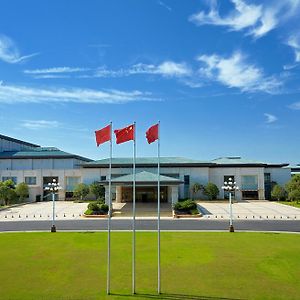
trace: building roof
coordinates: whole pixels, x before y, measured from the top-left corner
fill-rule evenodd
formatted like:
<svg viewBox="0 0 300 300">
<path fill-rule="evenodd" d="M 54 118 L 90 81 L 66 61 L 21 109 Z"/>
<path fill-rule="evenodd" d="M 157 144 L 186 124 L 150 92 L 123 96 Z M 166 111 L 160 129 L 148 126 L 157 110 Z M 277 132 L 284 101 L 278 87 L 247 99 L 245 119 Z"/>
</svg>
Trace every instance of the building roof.
<svg viewBox="0 0 300 300">
<path fill-rule="evenodd" d="M 52 158 L 56 158 L 60 159 L 65 158 L 74 158 L 87 162 L 93 161 L 91 159 L 77 155 L 66 152 L 65 152 L 54 147 L 39 147 L 30 150 L 16 151 L 6 151 L 0 152 L 0 159 L 25 159 Z"/>
<path fill-rule="evenodd" d="M 203 161 L 186 158 L 180 157 L 160 157 L 160 166 L 182 166 L 186 165 L 187 166 L 210 165 L 210 161 Z M 136 157 L 136 165 L 140 167 L 146 167 L 157 166 L 158 161 L 157 157 Z M 129 157 L 124 158 L 112 158 L 112 163 L 113 167 L 132 167 L 133 163 L 133 158 Z M 84 168 L 105 167 L 109 166 L 109 158 L 105 158 L 107 159 L 98 160 L 87 163 L 82 165 Z"/>
<path fill-rule="evenodd" d="M 276 164 L 263 162 L 259 161 L 247 160 L 237 156 L 232 157 L 223 157 L 215 159 L 210 161 L 198 160 L 180 157 L 160 157 L 160 165 L 163 167 L 283 167 L 289 164 Z M 157 157 L 137 157 L 136 160 L 136 166 L 141 167 L 157 167 Z M 133 158 L 126 157 L 128 158 L 112 158 L 112 168 L 123 167 L 133 167 Z M 97 168 L 102 167 L 104 168 L 109 166 L 109 159 L 107 158 L 101 160 L 93 161 L 82 165 L 83 168 Z"/>
<path fill-rule="evenodd" d="M 148 171 L 141 171 L 143 172 L 136 173 L 136 183 L 149 183 L 147 184 L 153 183 L 157 183 L 158 179 L 158 177 L 156 173 L 146 172 Z M 130 175 L 125 175 L 118 177 L 112 179 L 111 182 L 114 183 L 132 183 L 133 181 L 133 174 L 128 174 Z M 174 184 L 178 184 L 183 183 L 183 181 L 179 179 L 167 176 L 161 175 L 160 176 L 160 182 L 163 183 Z M 104 183 L 108 183 L 107 179 Z"/>
<path fill-rule="evenodd" d="M 27 146 L 32 147 L 40 147 L 39 145 L 27 142 L 20 140 L 7 136 L 0 134 L 0 139 L 2 139 L 13 142 Z"/>
</svg>

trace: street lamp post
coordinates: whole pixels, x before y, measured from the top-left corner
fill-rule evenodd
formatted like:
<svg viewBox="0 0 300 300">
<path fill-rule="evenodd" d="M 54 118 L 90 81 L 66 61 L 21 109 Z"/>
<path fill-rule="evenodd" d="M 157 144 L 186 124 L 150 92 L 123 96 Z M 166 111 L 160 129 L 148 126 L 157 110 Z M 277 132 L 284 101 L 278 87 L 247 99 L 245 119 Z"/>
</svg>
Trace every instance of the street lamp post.
<svg viewBox="0 0 300 300">
<path fill-rule="evenodd" d="M 230 221 L 229 232 L 234 232 L 233 222 L 232 205 L 232 193 L 238 190 L 239 190 L 239 188 L 236 184 L 236 182 L 233 182 L 232 178 L 229 178 L 227 183 L 227 181 L 224 182 L 224 186 L 221 188 L 225 191 L 228 191 L 229 193 L 229 217 Z"/>
<path fill-rule="evenodd" d="M 52 179 L 54 180 L 50 183 L 49 182 L 47 187 L 45 187 L 45 190 L 50 191 L 52 194 L 52 204 L 53 202 L 52 211 L 52 221 L 51 232 L 56 232 L 55 219 L 55 196 L 56 192 L 61 189 L 61 188 L 58 182 L 56 182 L 56 179 Z"/>
</svg>

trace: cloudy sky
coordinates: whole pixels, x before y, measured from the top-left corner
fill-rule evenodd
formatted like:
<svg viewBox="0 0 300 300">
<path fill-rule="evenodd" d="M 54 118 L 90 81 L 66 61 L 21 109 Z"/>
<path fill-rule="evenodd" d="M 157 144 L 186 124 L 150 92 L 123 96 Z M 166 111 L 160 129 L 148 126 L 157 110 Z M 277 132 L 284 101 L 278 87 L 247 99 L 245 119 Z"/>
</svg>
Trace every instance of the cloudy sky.
<svg viewBox="0 0 300 300">
<path fill-rule="evenodd" d="M 264 1 L 234 0 L 210 1 L 180 0 L 74 1 L 54 0 L 50 1 L 13 0 L 1 2 L 0 22 L 0 133 L 45 146 L 55 146 L 64 150 L 95 159 L 107 157 L 108 145 L 96 148 L 94 138 L 94 130 L 106 125 L 112 120 L 116 129 L 137 122 L 137 156 L 156 156 L 156 145 L 147 145 L 144 135 L 149 126 L 161 120 L 161 151 L 163 156 L 183 156 L 204 160 L 222 156 L 237 155 L 250 159 L 269 161 L 300 163 L 299 151 L 300 147 L 300 0 Z M 114 156 L 129 156 L 132 152 L 132 143 L 114 146 Z"/>
</svg>

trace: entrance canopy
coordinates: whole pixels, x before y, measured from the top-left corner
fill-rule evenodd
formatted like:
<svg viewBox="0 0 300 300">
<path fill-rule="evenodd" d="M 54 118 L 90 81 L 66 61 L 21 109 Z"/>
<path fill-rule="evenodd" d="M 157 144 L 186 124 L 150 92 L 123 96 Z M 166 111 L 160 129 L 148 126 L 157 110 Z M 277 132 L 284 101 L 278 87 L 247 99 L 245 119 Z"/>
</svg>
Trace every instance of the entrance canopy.
<svg viewBox="0 0 300 300">
<path fill-rule="evenodd" d="M 143 186 L 148 186 L 157 185 L 158 178 L 157 174 L 145 171 L 141 171 L 143 172 L 136 173 L 136 185 Z M 130 175 L 126 175 L 114 178 L 111 181 L 112 185 L 130 185 L 130 187 L 133 183 L 133 174 L 128 174 Z M 161 175 L 160 176 L 160 184 L 163 185 L 178 185 L 182 183 L 183 183 L 183 181 L 179 179 L 167 176 Z M 109 183 L 109 181 L 107 180 L 103 182 L 105 185 Z"/>
</svg>

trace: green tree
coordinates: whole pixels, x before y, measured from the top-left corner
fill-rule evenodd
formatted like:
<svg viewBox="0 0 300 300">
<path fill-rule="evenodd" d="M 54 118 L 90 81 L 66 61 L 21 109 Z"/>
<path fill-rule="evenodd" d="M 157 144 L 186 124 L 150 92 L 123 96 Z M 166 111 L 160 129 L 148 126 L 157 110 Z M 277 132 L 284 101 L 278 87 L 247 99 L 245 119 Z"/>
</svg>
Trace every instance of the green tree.
<svg viewBox="0 0 300 300">
<path fill-rule="evenodd" d="M 194 200 L 196 195 L 201 189 L 202 191 L 203 187 L 202 185 L 198 183 L 194 183 L 192 186 L 192 190 L 193 198 Z"/>
<path fill-rule="evenodd" d="M 14 182 L 10 179 L 3 182 L 0 182 L 0 199 L 6 205 L 7 205 L 14 202 L 16 200 L 15 198 L 16 194 L 14 192 L 15 186 Z"/>
<path fill-rule="evenodd" d="M 105 190 L 104 186 L 96 182 L 92 183 L 89 187 L 89 189 L 90 193 L 95 195 L 97 200 L 103 200 L 105 197 Z"/>
<path fill-rule="evenodd" d="M 80 198 L 81 200 L 89 194 L 89 187 L 88 185 L 83 183 L 80 183 L 76 185 L 74 189 L 73 194 L 75 198 Z"/>
<path fill-rule="evenodd" d="M 281 186 L 277 184 L 275 185 L 274 185 L 272 189 L 271 194 L 272 199 L 275 199 L 279 201 L 285 198 L 286 196 L 286 192 L 284 188 L 284 187 Z"/>
<path fill-rule="evenodd" d="M 210 200 L 216 199 L 219 194 L 219 190 L 217 186 L 213 183 L 210 182 L 204 187 L 204 191 L 203 191 L 205 195 L 209 197 Z"/>
<path fill-rule="evenodd" d="M 296 201 L 298 204 L 300 200 L 300 174 L 296 174 L 298 175 L 294 175 L 291 179 L 286 185 L 286 189 L 288 193 L 288 199 L 291 201 Z"/>
<path fill-rule="evenodd" d="M 18 184 L 17 185 L 15 191 L 20 200 L 20 202 L 22 202 L 27 198 L 28 198 L 29 193 L 29 189 L 27 184 L 23 182 Z"/>
</svg>

